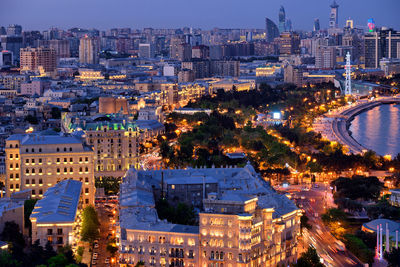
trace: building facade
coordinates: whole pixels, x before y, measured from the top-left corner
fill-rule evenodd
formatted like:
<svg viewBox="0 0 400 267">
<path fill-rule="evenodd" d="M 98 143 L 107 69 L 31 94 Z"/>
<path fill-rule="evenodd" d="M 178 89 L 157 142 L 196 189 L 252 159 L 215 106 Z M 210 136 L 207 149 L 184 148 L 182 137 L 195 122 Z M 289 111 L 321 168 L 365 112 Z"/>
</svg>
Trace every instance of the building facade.
<svg viewBox="0 0 400 267">
<path fill-rule="evenodd" d="M 400 32 L 397 32 L 391 29 L 382 28 L 377 31 L 370 34 L 368 34 L 364 37 L 365 47 L 365 68 L 379 68 L 379 63 L 380 59 L 385 58 L 400 58 Z"/>
<path fill-rule="evenodd" d="M 300 211 L 290 200 L 272 190 L 269 186 L 254 170 L 248 163 L 244 168 L 211 168 L 144 171 L 129 170 L 123 179 L 120 192 L 120 222 L 117 231 L 121 264 L 135 264 L 140 260 L 147 266 L 196 266 L 207 267 L 212 266 L 239 267 L 287 265 L 297 260 L 297 247 L 300 228 Z M 178 200 L 200 209 L 199 226 L 173 224 L 159 219 L 155 207 L 155 203 L 160 197 L 171 201 Z"/>
<path fill-rule="evenodd" d="M 139 167 L 139 154 L 138 150 L 140 133 L 136 124 L 127 117 L 113 114 L 111 115 L 99 115 L 92 117 L 75 116 L 77 115 L 69 113 L 63 115 L 62 122 L 62 126 L 65 132 L 83 131 L 86 142 L 93 147 L 94 153 L 94 172 L 96 177 L 107 176 L 122 177 L 127 170 L 131 167 Z"/>
<path fill-rule="evenodd" d="M 92 149 L 84 144 L 81 140 L 71 136 L 46 135 L 44 134 L 32 133 L 34 134 L 16 134 L 9 137 L 6 141 L 6 146 L 5 150 L 6 154 L 6 195 L 9 197 L 12 193 L 21 191 L 27 189 L 31 189 L 32 198 L 36 198 L 41 199 L 48 188 L 64 180 L 71 179 L 82 182 L 84 195 L 83 200 L 84 205 L 93 204 L 95 191 L 94 180 L 94 153 Z"/>
<path fill-rule="evenodd" d="M 27 47 L 29 48 L 24 48 L 20 50 L 20 63 L 21 71 L 43 72 L 50 73 L 54 72 L 57 66 L 57 62 L 56 51 L 51 48 L 41 47 L 35 48 Z"/>
<path fill-rule="evenodd" d="M 85 64 L 98 64 L 99 62 L 99 52 L 100 50 L 99 43 L 98 39 L 86 36 L 80 39 L 79 52 L 79 59 L 80 63 Z"/>
</svg>

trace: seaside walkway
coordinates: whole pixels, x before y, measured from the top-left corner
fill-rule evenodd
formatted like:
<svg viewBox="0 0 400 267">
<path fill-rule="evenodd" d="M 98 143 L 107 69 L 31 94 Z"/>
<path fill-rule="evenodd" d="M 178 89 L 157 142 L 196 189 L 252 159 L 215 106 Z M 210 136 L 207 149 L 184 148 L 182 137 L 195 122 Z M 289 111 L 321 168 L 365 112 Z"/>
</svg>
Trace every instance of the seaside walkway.
<svg viewBox="0 0 400 267">
<path fill-rule="evenodd" d="M 361 100 L 353 104 L 325 114 L 314 121 L 313 127 L 314 131 L 319 132 L 325 138 L 331 141 L 335 141 L 343 145 L 348 148 L 348 154 L 361 154 L 367 151 L 368 149 L 359 144 L 350 134 L 348 129 L 351 121 L 355 116 L 367 110 L 383 104 L 400 103 L 400 97 L 394 96 L 396 97 L 382 97 L 372 100 Z"/>
</svg>

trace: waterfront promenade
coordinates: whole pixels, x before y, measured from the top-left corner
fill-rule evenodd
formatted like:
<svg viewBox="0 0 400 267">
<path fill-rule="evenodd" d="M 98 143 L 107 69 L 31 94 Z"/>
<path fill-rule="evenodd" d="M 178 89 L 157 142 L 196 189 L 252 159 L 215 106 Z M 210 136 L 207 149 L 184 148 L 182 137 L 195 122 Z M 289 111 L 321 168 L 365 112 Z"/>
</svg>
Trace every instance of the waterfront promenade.
<svg viewBox="0 0 400 267">
<path fill-rule="evenodd" d="M 313 124 L 313 128 L 315 132 L 319 132 L 325 138 L 331 141 L 335 141 L 343 145 L 347 148 L 349 154 L 361 154 L 367 151 L 368 149 L 359 144 L 350 134 L 348 129 L 351 121 L 355 116 L 367 110 L 383 104 L 400 103 L 400 96 L 396 96 L 394 97 L 382 97 L 371 100 L 359 100 L 356 102 L 327 113 L 315 120 Z"/>
</svg>

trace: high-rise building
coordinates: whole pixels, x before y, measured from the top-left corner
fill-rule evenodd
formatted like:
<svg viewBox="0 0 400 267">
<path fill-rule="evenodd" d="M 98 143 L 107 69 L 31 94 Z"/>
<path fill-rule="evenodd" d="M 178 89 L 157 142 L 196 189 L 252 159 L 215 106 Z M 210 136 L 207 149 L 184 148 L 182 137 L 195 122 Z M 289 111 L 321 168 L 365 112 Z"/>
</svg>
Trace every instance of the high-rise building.
<svg viewBox="0 0 400 267">
<path fill-rule="evenodd" d="M 286 22 L 286 31 L 292 32 L 290 31 L 294 30 L 292 28 L 292 21 L 289 19 L 287 19 Z"/>
<path fill-rule="evenodd" d="M 269 43 L 270 42 L 274 41 L 275 38 L 279 37 L 279 30 L 275 23 L 271 20 L 268 18 L 266 18 L 266 39 Z"/>
<path fill-rule="evenodd" d="M 27 47 L 29 48 L 24 48 L 20 50 L 20 62 L 21 72 L 25 71 L 42 72 L 50 73 L 54 72 L 57 66 L 57 62 L 56 51 L 51 48 L 41 47 L 35 48 Z"/>
<path fill-rule="evenodd" d="M 364 37 L 365 47 L 365 68 L 379 68 L 379 63 L 380 59 L 385 58 L 400 58 L 400 32 L 395 31 L 392 29 L 382 28 L 374 32 L 368 34 Z"/>
<path fill-rule="evenodd" d="M 49 47 L 54 49 L 56 52 L 57 57 L 58 59 L 63 58 L 68 58 L 71 56 L 70 53 L 70 42 L 67 40 L 50 40 L 49 43 Z"/>
<path fill-rule="evenodd" d="M 282 33 L 286 31 L 286 19 L 285 10 L 283 6 L 280 7 L 278 18 L 279 16 L 279 32 Z"/>
<path fill-rule="evenodd" d="M 290 65 L 288 65 L 288 66 L 284 68 L 284 82 L 287 83 L 292 83 L 299 87 L 303 86 L 304 81 L 303 76 L 303 70 L 301 67 Z"/>
<path fill-rule="evenodd" d="M 332 4 L 330 6 L 331 8 L 329 22 L 329 27 L 332 28 L 338 28 L 338 10 L 339 6 L 336 2 L 336 0 L 334 0 Z"/>
<path fill-rule="evenodd" d="M 86 35 L 86 36 L 80 39 L 79 52 L 79 57 L 80 63 L 85 64 L 98 64 L 99 62 L 99 42 L 97 38 L 93 38 Z"/>
<path fill-rule="evenodd" d="M 193 46 L 192 49 L 192 58 L 207 59 L 210 57 L 210 50 L 208 46 L 203 45 L 199 45 L 197 46 Z"/>
<path fill-rule="evenodd" d="M 319 32 L 320 30 L 320 22 L 318 18 L 317 17 L 314 21 L 313 31 L 315 32 Z"/>
<path fill-rule="evenodd" d="M 21 36 L 22 32 L 22 27 L 20 25 L 12 24 L 8 26 L 6 31 L 8 36 Z"/>
<path fill-rule="evenodd" d="M 284 32 L 280 34 L 280 37 L 278 41 L 279 49 L 279 53 L 282 55 L 286 55 L 299 54 L 300 52 L 300 35 L 294 32 Z"/>
<path fill-rule="evenodd" d="M 20 55 L 20 50 L 23 46 L 23 37 L 21 36 L 1 36 L 0 39 L 1 39 L 0 42 L 3 50 L 11 51 L 13 55 L 13 60 L 15 61 L 19 61 Z"/>
<path fill-rule="evenodd" d="M 4 51 L 0 51 L 0 68 L 4 67 L 5 66 L 9 66 L 13 65 L 13 55 L 11 51 L 3 50 Z"/>
<path fill-rule="evenodd" d="M 178 49 L 181 44 L 185 44 L 186 43 L 186 39 L 184 35 L 175 35 L 171 37 L 170 42 L 170 58 L 173 59 L 178 59 L 179 57 Z"/>
<path fill-rule="evenodd" d="M 186 43 L 181 43 L 183 44 L 178 45 L 177 50 L 177 59 L 181 61 L 186 61 L 191 59 L 192 57 L 192 48 L 190 44 Z"/>
<path fill-rule="evenodd" d="M 94 183 L 93 150 L 87 146 L 79 139 L 72 136 L 48 135 L 37 133 L 31 134 L 16 134 L 9 137 L 6 141 L 6 177 L 5 181 L 6 191 L 6 195 L 9 196 L 13 193 L 28 189 L 31 189 L 32 198 L 42 198 L 47 189 L 52 186 L 63 180 L 71 179 L 83 182 L 84 204 L 94 204 L 94 198 L 95 190 Z"/>
<path fill-rule="evenodd" d="M 140 43 L 139 46 L 139 57 L 144 58 L 154 58 L 154 51 L 153 47 L 151 43 Z"/>
<path fill-rule="evenodd" d="M 317 49 L 315 60 L 315 67 L 319 69 L 331 69 L 335 68 L 336 62 L 336 48 L 333 46 L 322 46 Z"/>
</svg>

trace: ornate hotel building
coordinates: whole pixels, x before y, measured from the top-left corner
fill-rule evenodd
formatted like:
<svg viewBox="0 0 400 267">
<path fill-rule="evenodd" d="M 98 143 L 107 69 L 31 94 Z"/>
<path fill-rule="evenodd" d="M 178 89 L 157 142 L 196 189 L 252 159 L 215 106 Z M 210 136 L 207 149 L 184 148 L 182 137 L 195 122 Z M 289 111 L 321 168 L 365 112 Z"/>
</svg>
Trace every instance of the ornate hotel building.
<svg viewBox="0 0 400 267">
<path fill-rule="evenodd" d="M 129 170 L 122 181 L 120 195 L 120 220 L 118 230 L 120 263 L 126 266 L 142 261 L 147 266 L 246 267 L 287 265 L 297 260 L 297 247 L 300 228 L 300 210 L 286 196 L 278 194 L 256 173 L 251 165 L 247 164 L 244 168 L 214 168 L 143 171 Z M 174 224 L 159 219 L 155 207 L 155 203 L 161 196 L 171 201 L 185 202 L 200 209 L 198 226 L 193 226 Z"/>
<path fill-rule="evenodd" d="M 72 113 L 63 114 L 62 123 L 63 131 L 68 132 L 74 132 L 79 131 L 83 133 L 83 137 L 89 145 L 93 146 L 94 152 L 94 169 L 96 177 L 109 176 L 118 177 L 122 177 L 127 170 L 131 167 L 139 168 L 139 153 L 138 149 L 139 143 L 139 130 L 135 122 L 128 117 L 119 114 L 105 115 L 100 114 L 92 117 L 78 116 Z"/>
<path fill-rule="evenodd" d="M 7 198 L 13 193 L 28 189 L 31 189 L 32 198 L 36 198 L 41 199 L 48 188 L 53 186 L 63 180 L 72 179 L 82 182 L 83 201 L 83 205 L 94 204 L 95 187 L 94 182 L 93 152 L 92 148 L 84 144 L 79 138 L 68 135 L 46 135 L 46 133 L 34 133 L 30 134 L 15 134 L 10 136 L 6 141 L 6 177 L 5 182 Z"/>
</svg>

